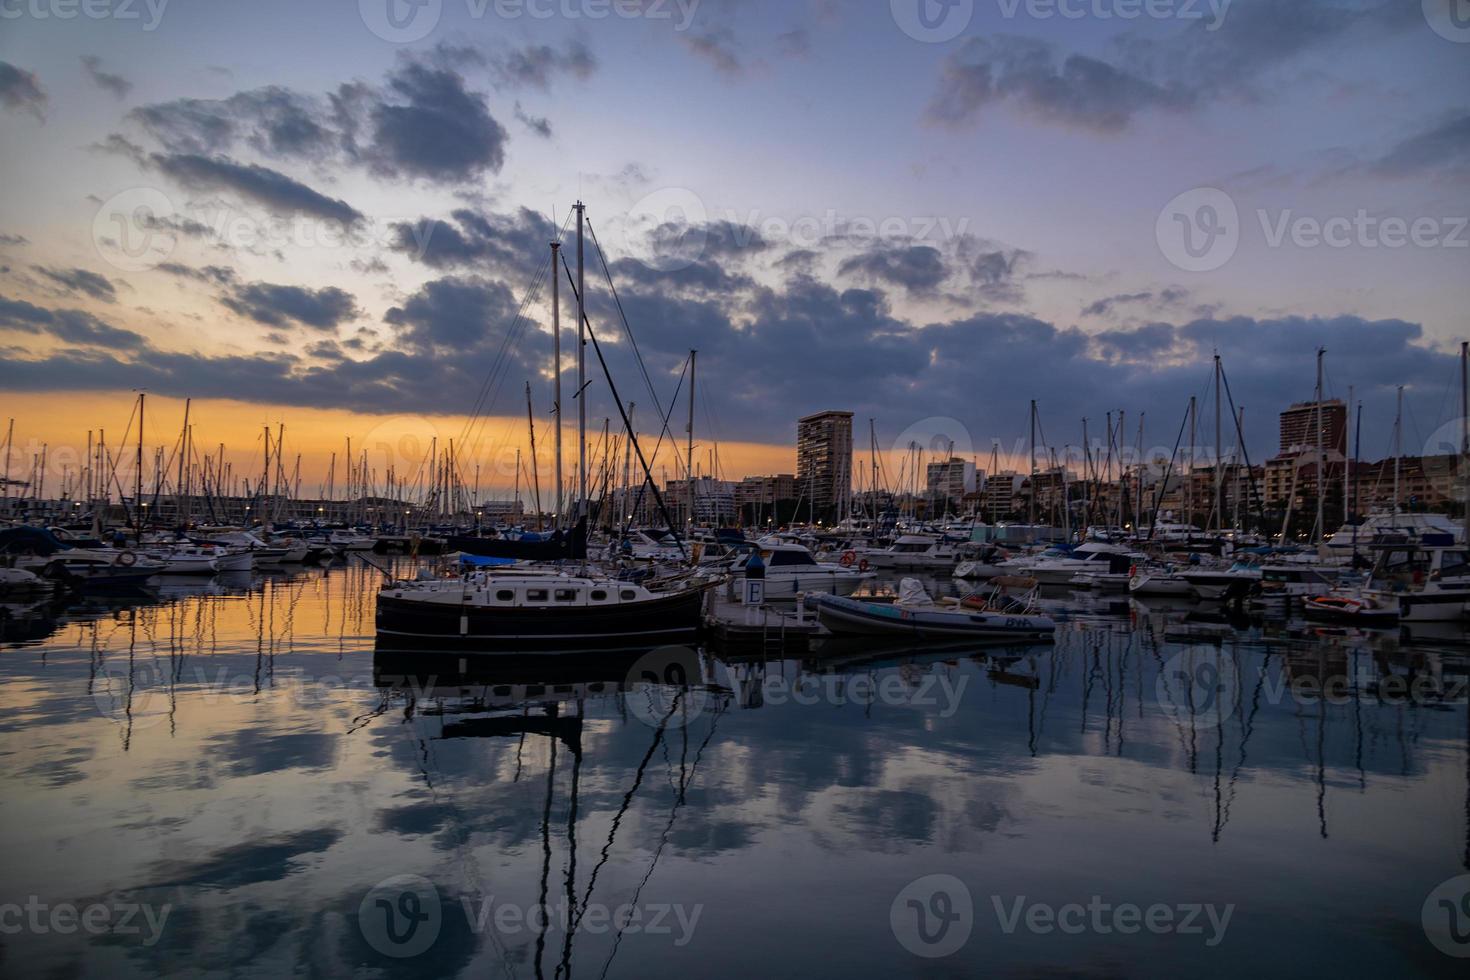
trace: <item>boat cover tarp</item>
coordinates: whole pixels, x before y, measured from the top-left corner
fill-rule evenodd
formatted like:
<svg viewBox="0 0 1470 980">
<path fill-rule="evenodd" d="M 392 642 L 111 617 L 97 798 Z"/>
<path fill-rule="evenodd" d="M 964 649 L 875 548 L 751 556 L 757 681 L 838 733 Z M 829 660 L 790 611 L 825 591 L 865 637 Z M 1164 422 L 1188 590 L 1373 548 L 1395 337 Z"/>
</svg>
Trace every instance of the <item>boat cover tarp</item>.
<svg viewBox="0 0 1470 980">
<path fill-rule="evenodd" d="M 458 536 L 448 537 L 447 548 L 467 555 L 542 562 L 586 559 L 587 526 L 585 517 L 568 532 L 558 530 L 540 541 L 511 540 Z"/>
<path fill-rule="evenodd" d="M 69 550 L 71 546 L 58 539 L 46 529 L 28 526 L 19 526 L 0 530 L 0 554 L 34 554 L 46 557 L 60 551 Z"/>
<path fill-rule="evenodd" d="M 928 594 L 919 580 L 912 578 L 905 578 L 900 581 L 898 603 L 909 605 L 927 605 L 932 604 L 933 600 Z"/>
<path fill-rule="evenodd" d="M 518 559 L 508 558 L 502 558 L 469 554 L 462 554 L 460 558 L 461 564 L 477 568 L 498 567 L 516 564 Z"/>
</svg>

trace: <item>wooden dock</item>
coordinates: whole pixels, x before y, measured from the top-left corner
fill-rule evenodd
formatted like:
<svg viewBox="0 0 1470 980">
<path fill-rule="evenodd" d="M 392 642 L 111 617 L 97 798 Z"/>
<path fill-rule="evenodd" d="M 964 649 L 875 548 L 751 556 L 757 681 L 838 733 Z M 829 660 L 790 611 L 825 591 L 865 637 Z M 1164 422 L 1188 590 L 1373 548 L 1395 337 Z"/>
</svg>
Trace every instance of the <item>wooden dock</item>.
<svg viewBox="0 0 1470 980">
<path fill-rule="evenodd" d="M 709 635 L 714 642 L 725 647 L 750 648 L 780 652 L 805 650 L 810 639 L 826 633 L 813 612 L 803 612 L 799 603 L 746 605 L 719 593 L 712 593 L 706 615 L 706 624 Z"/>
</svg>

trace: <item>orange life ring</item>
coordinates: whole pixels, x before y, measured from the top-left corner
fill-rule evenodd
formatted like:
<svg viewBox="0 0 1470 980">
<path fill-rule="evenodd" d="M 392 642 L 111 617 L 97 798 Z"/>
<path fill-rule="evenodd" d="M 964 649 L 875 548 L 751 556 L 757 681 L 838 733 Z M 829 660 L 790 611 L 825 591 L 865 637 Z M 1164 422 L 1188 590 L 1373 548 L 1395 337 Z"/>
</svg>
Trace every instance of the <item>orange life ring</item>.
<svg viewBox="0 0 1470 980">
<path fill-rule="evenodd" d="M 132 567 L 136 562 L 138 557 L 131 551 L 125 550 L 115 558 L 115 564 L 125 567 Z"/>
<path fill-rule="evenodd" d="M 858 568 L 860 572 L 866 572 L 869 568 L 869 561 L 865 558 L 859 561 Z"/>
<path fill-rule="evenodd" d="M 856 553 L 853 550 L 849 550 L 844 552 L 840 559 L 840 564 L 845 567 L 851 567 L 857 559 Z"/>
</svg>

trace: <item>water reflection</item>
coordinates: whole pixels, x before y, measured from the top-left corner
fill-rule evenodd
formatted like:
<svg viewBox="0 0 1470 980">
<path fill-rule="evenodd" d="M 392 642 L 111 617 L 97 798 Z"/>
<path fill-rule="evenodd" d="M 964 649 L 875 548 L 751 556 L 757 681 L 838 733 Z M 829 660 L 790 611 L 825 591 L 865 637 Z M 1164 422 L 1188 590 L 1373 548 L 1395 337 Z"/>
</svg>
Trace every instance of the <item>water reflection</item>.
<svg viewBox="0 0 1470 980">
<path fill-rule="evenodd" d="M 1425 894 L 1470 862 L 1470 781 L 1463 635 L 1367 632 L 1212 615 L 1201 610 L 1047 599 L 1063 621 L 1053 644 L 914 648 L 847 641 L 817 643 L 799 657 L 728 655 L 712 650 L 570 658 L 394 655 L 372 649 L 373 570 L 352 564 L 322 572 L 171 584 L 147 596 L 0 610 L 0 769 L 8 788 L 0 829 L 9 856 L 8 893 L 48 901 L 172 906 L 156 944 L 125 936 L 26 932 L 0 937 L 9 969 L 135 975 L 165 970 L 547 975 L 749 974 L 780 954 L 785 972 L 904 975 L 919 965 L 888 930 L 888 902 L 916 877 L 943 871 L 968 883 L 983 918 L 993 898 L 1215 901 L 1239 906 L 1227 941 L 1208 952 L 1217 971 L 1276 970 L 1275 951 L 1309 940 L 1320 969 L 1447 972 L 1417 923 Z M 1171 973 L 1196 964 L 1199 949 L 1155 937 L 1003 935 L 991 919 L 951 963 L 957 971 Z M 373 888 L 400 875 L 427 882 L 439 915 L 437 939 L 411 961 L 384 952 Z M 687 936 L 647 927 L 659 908 L 668 922 L 695 922 Z M 605 917 L 620 908 L 641 909 L 639 923 Z"/>
</svg>

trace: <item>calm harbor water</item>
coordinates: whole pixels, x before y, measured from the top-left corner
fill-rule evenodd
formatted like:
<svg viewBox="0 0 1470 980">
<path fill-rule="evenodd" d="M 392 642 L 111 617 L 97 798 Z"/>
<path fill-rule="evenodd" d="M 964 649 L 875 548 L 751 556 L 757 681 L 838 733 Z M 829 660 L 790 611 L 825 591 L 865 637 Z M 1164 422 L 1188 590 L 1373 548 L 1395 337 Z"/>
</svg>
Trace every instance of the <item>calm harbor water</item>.
<svg viewBox="0 0 1470 980">
<path fill-rule="evenodd" d="M 1065 620 L 1054 643 L 980 650 L 828 645 L 793 658 L 703 651 L 561 662 L 411 657 L 375 653 L 371 627 L 377 572 L 342 567 L 165 586 L 154 596 L 39 610 L 8 606 L 0 623 L 0 840 L 7 866 L 0 895 L 0 971 L 11 976 L 287 975 L 559 976 L 999 976 L 1360 975 L 1463 976 L 1470 921 L 1452 879 L 1470 873 L 1470 741 L 1464 636 L 1319 630 L 1291 620 L 1219 625 L 1189 613 L 1059 597 L 1049 600 Z M 689 674 L 689 685 L 648 685 L 672 664 Z"/>
</svg>

